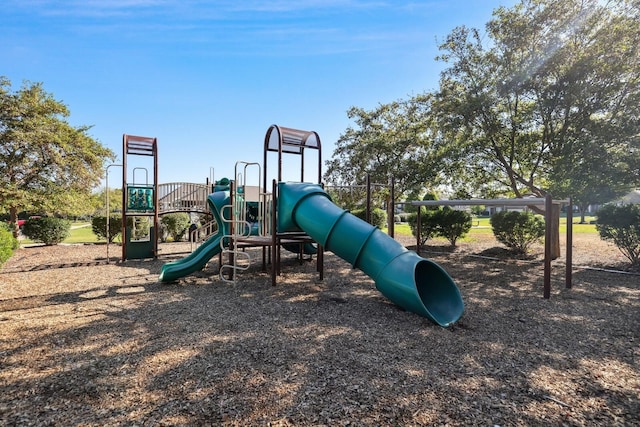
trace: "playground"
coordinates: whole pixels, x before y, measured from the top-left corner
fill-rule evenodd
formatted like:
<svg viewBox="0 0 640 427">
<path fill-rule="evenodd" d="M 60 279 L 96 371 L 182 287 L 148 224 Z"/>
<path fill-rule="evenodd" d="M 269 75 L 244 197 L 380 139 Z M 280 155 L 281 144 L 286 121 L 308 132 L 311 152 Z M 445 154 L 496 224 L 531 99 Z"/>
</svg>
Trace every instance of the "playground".
<svg viewBox="0 0 640 427">
<path fill-rule="evenodd" d="M 157 180 L 157 139 L 124 135 L 122 245 L 106 244 L 21 247 L 0 270 L 0 392 L 0 425 L 296 425 L 631 425 L 640 423 L 640 333 L 640 275 L 624 270 L 624 257 L 594 233 L 559 236 L 567 257 L 551 260 L 548 243 L 537 245 L 527 260 L 507 256 L 493 236 L 462 241 L 454 248 L 434 241 L 416 251 L 416 238 L 387 233 L 334 204 L 321 185 L 320 140 L 317 133 L 273 126 L 266 132 L 263 164 L 237 162 L 235 177 L 201 185 L 178 183 L 160 185 Z M 217 227 L 200 242 L 159 243 L 159 212 L 201 209 L 207 204 Z M 300 181 L 282 181 L 282 154 L 301 157 Z M 141 181 L 127 172 L 142 168 L 127 166 L 128 156 L 145 156 L 154 160 Z M 305 180 L 304 152 L 317 152 L 317 178 Z M 277 153 L 277 177 L 269 184 L 268 155 Z M 257 184 L 246 181 L 255 166 Z"/>
<path fill-rule="evenodd" d="M 637 275 L 608 272 L 624 263 L 616 248 L 599 240 L 597 235 L 574 236 L 574 288 L 565 290 L 562 261 L 553 261 L 551 299 L 542 298 L 542 248 L 530 262 L 496 258 L 496 241 L 462 242 L 453 254 L 444 247 L 428 247 L 423 255 L 441 264 L 456 280 L 466 303 L 464 315 L 454 328 L 442 328 L 425 318 L 397 307 L 376 290 L 372 279 L 331 253 L 325 255 L 325 280 L 319 281 L 313 262 L 299 262 L 293 253 L 282 256 L 283 271 L 275 288 L 256 262 L 236 284 L 219 280 L 215 257 L 204 269 L 170 285 L 158 282 L 158 275 L 165 262 L 182 259 L 189 250 L 188 243 L 160 244 L 158 259 L 106 263 L 105 245 L 36 246 L 22 249 L 0 270 L 2 287 L 1 316 L 0 424 L 9 425 L 492 425 L 634 425 L 640 423 L 640 333 L 640 281 Z M 399 240 L 410 248 L 413 239 Z"/>
</svg>

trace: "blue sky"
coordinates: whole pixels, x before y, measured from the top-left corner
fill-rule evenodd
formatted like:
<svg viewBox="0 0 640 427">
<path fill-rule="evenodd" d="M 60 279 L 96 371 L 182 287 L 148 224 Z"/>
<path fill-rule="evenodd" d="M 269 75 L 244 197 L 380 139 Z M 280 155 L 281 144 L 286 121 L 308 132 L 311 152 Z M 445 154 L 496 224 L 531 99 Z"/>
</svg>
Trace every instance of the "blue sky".
<svg viewBox="0 0 640 427">
<path fill-rule="evenodd" d="M 482 29 L 496 6 L 512 6 L 516 0 L 270 0 L 259 1 L 247 0 L 4 0 L 0 23 L 1 75 L 8 77 L 16 90 L 24 80 L 43 83 L 45 89 L 70 108 L 72 125 L 92 125 L 90 135 L 122 156 L 122 134 L 158 137 L 160 182 L 204 182 L 207 177 L 233 176 L 236 161 L 262 162 L 264 135 L 271 124 L 319 132 L 322 141 L 324 162 L 331 158 L 337 139 L 351 123 L 345 112 L 352 106 L 368 108 L 436 88 L 443 64 L 435 61 L 438 45 L 454 27 L 462 25 Z M 285 159 L 285 179 L 298 179 L 299 159 L 288 155 Z M 128 157 L 129 166 L 150 167 L 145 158 Z M 110 184 L 120 180 L 118 168 L 110 168 Z M 269 171 L 275 171 L 275 157 L 270 157 Z"/>
</svg>

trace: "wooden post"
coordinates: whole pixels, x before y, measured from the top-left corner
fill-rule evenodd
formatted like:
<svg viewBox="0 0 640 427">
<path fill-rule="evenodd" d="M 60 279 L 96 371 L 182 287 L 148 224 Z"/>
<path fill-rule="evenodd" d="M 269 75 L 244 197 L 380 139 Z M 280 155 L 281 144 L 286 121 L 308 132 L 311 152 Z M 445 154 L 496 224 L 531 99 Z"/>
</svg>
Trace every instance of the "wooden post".
<svg viewBox="0 0 640 427">
<path fill-rule="evenodd" d="M 417 217 L 417 225 L 416 223 L 417 228 L 416 237 L 417 235 L 416 248 L 416 254 L 420 254 L 421 231 L 421 206 L 417 206 L 418 210 Z"/>
<path fill-rule="evenodd" d="M 551 239 L 552 244 L 551 247 L 551 259 L 553 260 L 557 259 L 561 256 L 560 245 L 560 233 L 559 229 L 560 223 L 560 216 L 561 204 L 554 204 L 552 200 L 551 204 L 552 208 L 551 210 L 552 216 L 551 222 L 552 226 L 551 231 L 552 232 Z"/>
<path fill-rule="evenodd" d="M 544 290 L 543 295 L 546 300 L 550 298 L 551 261 L 552 257 L 552 240 L 553 202 L 551 195 L 547 194 L 545 198 L 545 230 L 544 253 Z"/>
<path fill-rule="evenodd" d="M 275 178 L 272 182 L 272 186 L 271 229 L 271 245 L 270 249 L 271 251 L 270 255 L 271 259 L 271 282 L 272 286 L 276 286 L 276 277 L 279 271 L 279 267 L 277 264 L 279 261 L 277 255 L 278 245 L 277 226 L 277 222 L 276 218 L 277 214 L 277 198 L 278 200 L 277 190 L 278 190 Z"/>
<path fill-rule="evenodd" d="M 388 219 L 388 233 L 390 237 L 394 238 L 395 222 L 395 178 L 391 176 L 390 189 L 390 195 Z"/>
<path fill-rule="evenodd" d="M 127 259 L 126 244 L 126 233 L 127 217 L 126 213 L 127 209 L 127 197 L 128 191 L 126 183 L 127 177 L 127 136 L 125 133 L 123 136 L 123 157 L 122 166 L 123 170 L 122 181 L 122 201 L 121 230 L 122 250 L 121 257 L 121 261 L 123 262 Z"/>
<path fill-rule="evenodd" d="M 371 224 L 371 187 L 370 174 L 367 174 L 366 179 L 366 210 L 365 214 L 367 223 Z"/>
<path fill-rule="evenodd" d="M 572 289 L 572 238 L 573 232 L 572 228 L 573 218 L 573 206 L 572 199 L 570 196 L 567 211 L 567 218 L 566 241 L 566 266 L 565 281 L 565 285 L 567 289 Z"/>
</svg>

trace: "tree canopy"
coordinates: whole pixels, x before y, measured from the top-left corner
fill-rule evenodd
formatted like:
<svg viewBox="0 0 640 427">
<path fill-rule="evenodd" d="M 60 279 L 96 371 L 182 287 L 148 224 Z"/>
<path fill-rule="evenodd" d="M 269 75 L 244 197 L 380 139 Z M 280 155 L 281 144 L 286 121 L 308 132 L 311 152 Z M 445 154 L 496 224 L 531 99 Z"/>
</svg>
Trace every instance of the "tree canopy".
<svg viewBox="0 0 640 427">
<path fill-rule="evenodd" d="M 11 220 L 15 223 L 17 212 L 24 210 L 34 210 L 47 213 L 74 214 L 88 202 L 92 189 L 100 182 L 105 161 L 114 158 L 114 153 L 88 135 L 89 126 L 74 127 L 68 123 L 69 111 L 67 107 L 44 90 L 42 84 L 25 82 L 19 90 L 12 92 L 10 80 L 0 76 L 0 210 L 9 211 Z"/>
<path fill-rule="evenodd" d="M 638 0 L 570 0 L 559 2 L 552 0 L 523 0 L 511 8 L 501 7 L 495 10 L 485 32 L 465 27 L 456 28 L 442 41 L 437 59 L 448 65 L 441 74 L 438 90 L 408 99 L 382 105 L 371 111 L 355 108 L 349 109 L 349 117 L 356 119 L 356 127 L 347 129 L 340 137 L 325 178 L 330 182 L 353 181 L 368 172 L 397 176 L 406 191 L 416 185 L 431 186 L 442 181 L 458 192 L 481 197 L 536 195 L 542 197 L 550 193 L 557 197 L 574 196 L 578 203 L 603 203 L 640 184 L 640 10 Z"/>
<path fill-rule="evenodd" d="M 639 99 L 640 95 L 640 24 L 637 7 L 627 1 L 570 0 L 561 2 L 549 0 L 525 0 L 510 9 L 498 7 L 487 27 L 487 44 L 477 31 L 462 27 L 454 30 L 441 45 L 441 60 L 453 64 L 441 74 L 440 87 L 432 107 L 438 127 L 444 134 L 452 156 L 463 159 L 467 169 L 479 171 L 475 186 L 480 187 L 487 181 L 500 184 L 517 196 L 529 193 L 541 197 L 550 192 L 560 197 L 573 195 L 584 198 L 595 185 L 606 186 L 608 191 L 592 192 L 594 196 L 614 196 L 640 182 Z"/>
<path fill-rule="evenodd" d="M 398 191 L 403 192 L 422 186 L 424 182 L 438 179 L 438 173 L 432 173 L 437 170 L 428 166 L 438 157 L 429 141 L 429 132 L 428 121 L 429 95 L 422 95 L 406 100 L 400 100 L 387 104 L 382 104 L 370 111 L 353 106 L 346 114 L 355 121 L 356 127 L 350 127 L 342 134 L 337 142 L 333 157 L 328 163 L 325 179 L 333 185 L 347 186 L 365 183 L 368 173 L 372 182 L 387 183 L 391 176 L 395 177 Z"/>
</svg>

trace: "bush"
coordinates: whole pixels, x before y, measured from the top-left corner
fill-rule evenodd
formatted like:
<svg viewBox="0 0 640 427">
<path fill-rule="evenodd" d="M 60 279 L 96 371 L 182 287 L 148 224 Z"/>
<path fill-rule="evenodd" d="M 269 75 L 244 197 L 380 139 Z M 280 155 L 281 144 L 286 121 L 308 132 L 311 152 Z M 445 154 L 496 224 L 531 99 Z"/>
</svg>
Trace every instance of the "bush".
<svg viewBox="0 0 640 427">
<path fill-rule="evenodd" d="M 371 224 L 380 228 L 385 227 L 387 220 L 387 213 L 382 209 L 378 208 L 374 208 L 371 212 Z M 366 222 L 366 209 L 357 209 L 351 212 L 355 216 Z"/>
<path fill-rule="evenodd" d="M 628 204 L 619 206 L 609 205 L 605 205 L 598 211 L 596 227 L 601 239 L 613 242 L 634 267 L 640 267 L 640 206 Z"/>
<path fill-rule="evenodd" d="M 420 237 L 420 246 L 424 245 L 428 240 L 436 236 L 438 227 L 433 217 L 436 211 L 422 206 L 420 209 L 421 216 Z M 413 236 L 417 237 L 418 226 L 417 221 L 418 212 L 409 214 L 407 218 Z"/>
<path fill-rule="evenodd" d="M 160 221 L 167 234 L 173 238 L 173 241 L 178 241 L 182 240 L 184 236 L 187 231 L 190 224 L 190 216 L 186 213 L 171 213 L 163 216 Z"/>
<path fill-rule="evenodd" d="M 147 240 L 151 238 L 150 234 L 151 228 L 153 224 L 153 217 L 149 216 L 127 216 L 127 229 L 130 234 L 129 238 L 133 241 L 140 240 Z"/>
<path fill-rule="evenodd" d="M 545 233 L 545 225 L 542 219 L 528 212 L 508 211 L 501 211 L 491 216 L 490 222 L 494 235 L 498 241 L 502 243 L 517 254 L 526 254 L 530 246 L 541 239 Z"/>
<path fill-rule="evenodd" d="M 13 237 L 13 231 L 11 226 L 3 222 L 0 225 L 0 266 L 10 258 L 13 254 L 15 250 L 19 247 L 19 243 L 17 239 Z"/>
<path fill-rule="evenodd" d="M 450 242 L 451 246 L 456 246 L 457 239 L 467 234 L 471 228 L 472 224 L 472 217 L 468 212 L 460 210 L 455 210 L 448 207 L 433 212 L 430 219 L 435 225 L 436 230 L 435 231 L 436 235 L 446 238 Z"/>
<path fill-rule="evenodd" d="M 25 222 L 23 229 L 23 234 L 32 240 L 43 243 L 46 245 L 55 245 L 65 240 L 69 235 L 71 224 L 69 221 L 53 217 L 44 217 L 40 218 L 30 219 Z"/>
<path fill-rule="evenodd" d="M 421 238 L 420 245 L 424 245 L 428 240 L 434 237 L 443 237 L 447 239 L 452 246 L 456 246 L 457 239 L 464 236 L 470 230 L 472 223 L 472 219 L 470 214 L 464 211 L 456 210 L 446 207 L 442 209 L 435 209 L 431 206 L 427 207 L 421 206 Z M 417 236 L 417 212 L 408 216 L 408 222 L 414 237 Z"/>
<path fill-rule="evenodd" d="M 411 213 L 404 212 L 397 215 L 398 217 L 399 215 L 400 221 L 398 222 L 408 222 L 410 217 L 411 217 Z"/>
<path fill-rule="evenodd" d="M 95 235 L 100 239 L 107 240 L 106 216 L 96 216 L 92 218 L 92 230 Z M 122 227 L 122 217 L 119 215 L 111 215 L 109 218 L 109 243 L 112 243 L 116 237 L 121 235 Z"/>
</svg>

